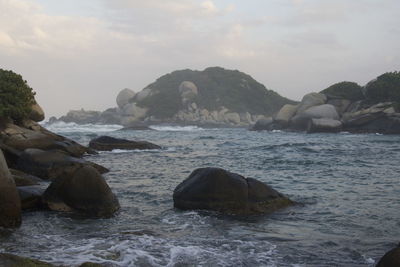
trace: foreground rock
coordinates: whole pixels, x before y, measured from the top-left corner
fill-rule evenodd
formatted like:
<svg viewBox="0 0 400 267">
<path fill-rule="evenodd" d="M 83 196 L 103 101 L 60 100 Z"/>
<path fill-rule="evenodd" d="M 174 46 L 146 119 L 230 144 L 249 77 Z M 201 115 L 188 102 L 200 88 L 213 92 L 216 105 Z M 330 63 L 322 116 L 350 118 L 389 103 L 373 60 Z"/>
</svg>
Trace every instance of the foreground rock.
<svg viewBox="0 0 400 267">
<path fill-rule="evenodd" d="M 89 165 L 95 167 L 100 173 L 104 173 L 108 172 L 108 169 L 94 163 L 86 161 L 85 160 L 69 156 L 61 152 L 57 151 L 46 151 L 38 149 L 27 149 L 22 153 L 21 153 L 18 159 L 16 167 L 24 172 L 34 175 L 46 180 L 56 178 L 61 175 L 73 173 L 77 169 L 83 166 Z"/>
<path fill-rule="evenodd" d="M 45 262 L 33 259 L 17 256 L 12 254 L 4 253 L 0 253 L 0 266 L 9 267 L 56 267 L 56 266 Z"/>
<path fill-rule="evenodd" d="M 24 120 L 19 126 L 10 121 L 6 121 L 0 122 L 0 141 L 5 145 L 18 151 L 22 151 L 29 148 L 34 148 L 46 150 L 55 149 L 63 151 L 71 156 L 80 157 L 86 153 L 92 153 L 91 150 L 69 139 L 51 132 L 41 126 L 34 121 Z"/>
<path fill-rule="evenodd" d="M 269 213 L 288 206 L 293 205 L 292 201 L 269 186 L 253 178 L 246 178 L 238 174 L 232 173 L 222 169 L 216 168 L 202 168 L 194 170 L 189 177 L 176 187 L 173 194 L 174 207 L 185 210 L 199 209 L 219 211 L 223 213 L 243 215 L 252 214 Z"/>
<path fill-rule="evenodd" d="M 90 166 L 82 166 L 76 170 L 71 174 L 64 174 L 58 177 L 52 182 L 43 195 L 43 200 L 51 210 L 60 211 L 75 211 L 86 215 L 100 217 L 111 217 L 120 207 L 117 199 L 100 173 L 94 168 Z"/>
<path fill-rule="evenodd" d="M 3 154 L 0 149 L 0 227 L 18 227 L 21 223 L 21 208 L 20 199 L 17 191 L 16 186 L 9 170 Z"/>
<path fill-rule="evenodd" d="M 387 252 L 380 260 L 376 266 L 377 267 L 396 267 L 400 266 L 400 243 L 397 247 Z"/>
<path fill-rule="evenodd" d="M 38 260 L 19 256 L 7 253 L 0 253 L 0 266 L 9 267 L 62 267 L 64 266 L 55 265 Z M 78 266 L 81 267 L 94 267 L 109 266 L 96 263 L 86 262 Z"/>
<path fill-rule="evenodd" d="M 161 147 L 152 143 L 145 141 L 134 141 L 116 138 L 111 137 L 107 136 L 101 136 L 99 137 L 94 139 L 90 141 L 89 146 L 91 148 L 96 150 L 105 151 L 110 151 L 114 149 L 134 150 L 139 149 L 139 150 L 150 149 L 161 149 Z"/>
</svg>

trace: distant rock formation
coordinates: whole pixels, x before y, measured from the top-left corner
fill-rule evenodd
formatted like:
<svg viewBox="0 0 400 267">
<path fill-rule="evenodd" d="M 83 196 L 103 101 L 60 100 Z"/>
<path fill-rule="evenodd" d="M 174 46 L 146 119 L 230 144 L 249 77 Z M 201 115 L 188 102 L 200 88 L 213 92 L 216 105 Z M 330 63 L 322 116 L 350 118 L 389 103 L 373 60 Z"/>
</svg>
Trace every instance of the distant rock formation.
<svg viewBox="0 0 400 267">
<path fill-rule="evenodd" d="M 324 90 L 319 93 L 311 93 L 304 96 L 301 102 L 297 105 L 284 105 L 277 114 L 269 120 L 260 120 L 253 125 L 252 130 L 273 130 L 306 131 L 310 133 L 321 132 L 337 132 L 344 131 L 356 133 L 369 133 L 400 134 L 400 72 L 394 72 L 392 73 L 385 73 L 362 87 L 355 83 L 349 82 L 343 82 L 335 84 Z"/>
<path fill-rule="evenodd" d="M 141 123 L 153 124 L 164 123 L 219 126 L 246 126 L 250 125 L 260 118 L 268 117 L 275 113 L 285 104 L 295 104 L 295 102 L 280 96 L 276 92 L 267 89 L 247 74 L 234 70 L 228 70 L 218 67 L 212 67 L 202 71 L 184 70 L 176 71 L 161 77 L 138 93 L 128 89 L 123 89 L 118 95 L 116 100 L 118 107 L 104 112 L 86 111 L 71 111 L 65 116 L 58 119 L 65 122 L 86 123 L 114 123 L 129 126 Z M 58 121 L 53 118 L 51 122 Z"/>
</svg>

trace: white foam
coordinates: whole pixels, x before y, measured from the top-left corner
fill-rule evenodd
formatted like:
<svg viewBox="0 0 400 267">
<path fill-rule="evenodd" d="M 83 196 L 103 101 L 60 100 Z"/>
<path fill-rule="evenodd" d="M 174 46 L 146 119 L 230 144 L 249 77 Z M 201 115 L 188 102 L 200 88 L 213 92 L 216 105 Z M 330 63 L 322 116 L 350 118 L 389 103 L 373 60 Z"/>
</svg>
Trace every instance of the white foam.
<svg viewBox="0 0 400 267">
<path fill-rule="evenodd" d="M 150 128 L 159 131 L 184 131 L 188 132 L 193 131 L 199 131 L 204 130 L 204 129 L 197 126 L 165 126 L 153 125 L 155 126 L 150 126 Z"/>
<path fill-rule="evenodd" d="M 72 123 L 61 122 L 57 122 L 52 124 L 47 124 L 47 123 L 43 125 L 45 128 L 51 131 L 58 133 L 63 133 L 84 132 L 89 133 L 106 132 L 115 131 L 120 129 L 123 127 L 120 125 L 112 125 L 90 124 L 78 124 L 71 122 Z"/>
</svg>

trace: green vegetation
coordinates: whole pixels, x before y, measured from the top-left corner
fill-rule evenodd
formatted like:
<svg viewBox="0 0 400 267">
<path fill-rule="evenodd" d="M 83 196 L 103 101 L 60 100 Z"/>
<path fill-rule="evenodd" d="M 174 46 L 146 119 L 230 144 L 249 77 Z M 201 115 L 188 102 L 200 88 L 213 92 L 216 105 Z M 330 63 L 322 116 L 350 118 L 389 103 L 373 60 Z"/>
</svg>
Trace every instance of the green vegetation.
<svg viewBox="0 0 400 267">
<path fill-rule="evenodd" d="M 335 84 L 319 92 L 329 96 L 343 98 L 348 99 L 352 101 L 355 101 L 364 99 L 364 96 L 362 92 L 362 87 L 356 83 L 352 82 L 343 81 Z"/>
<path fill-rule="evenodd" d="M 26 80 L 23 80 L 22 76 L 15 73 L 11 71 L 0 69 L 0 117 L 10 118 L 17 121 L 28 117 L 31 111 L 31 106 L 35 103 L 34 96 L 35 94 L 32 90 L 27 84 Z"/>
<path fill-rule="evenodd" d="M 283 97 L 271 90 L 266 89 L 265 86 L 259 83 L 250 76 L 236 70 L 228 70 L 218 67 L 213 67 L 200 71 L 184 70 L 176 71 L 161 77 L 147 87 L 152 89 L 155 93 L 138 103 L 140 106 L 149 108 L 149 115 L 153 115 L 160 119 L 171 117 L 184 107 L 178 90 L 180 84 L 184 81 L 191 81 L 197 86 L 199 91 L 198 95 L 194 101 L 199 108 L 204 108 L 210 111 L 216 110 L 223 106 L 232 111 L 240 113 L 244 112 L 248 112 L 252 114 L 260 114 L 271 115 L 279 110 L 284 104 L 295 103 L 295 102 Z"/>
<path fill-rule="evenodd" d="M 366 86 L 366 97 L 368 101 L 372 103 L 385 102 L 396 102 L 395 106 L 398 107 L 400 106 L 400 72 L 396 71 L 394 72 L 389 72 L 381 75 L 376 79 L 370 82 Z"/>
</svg>

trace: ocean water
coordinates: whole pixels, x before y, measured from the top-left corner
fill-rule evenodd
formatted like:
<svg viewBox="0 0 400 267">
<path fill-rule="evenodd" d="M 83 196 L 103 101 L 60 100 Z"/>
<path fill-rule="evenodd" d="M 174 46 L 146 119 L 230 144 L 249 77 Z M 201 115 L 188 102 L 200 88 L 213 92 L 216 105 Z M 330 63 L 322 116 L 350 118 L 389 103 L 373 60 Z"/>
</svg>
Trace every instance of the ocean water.
<svg viewBox="0 0 400 267">
<path fill-rule="evenodd" d="M 372 266 L 387 251 L 400 242 L 400 161 L 400 136 L 369 134 L 311 134 L 278 132 L 252 132 L 245 129 L 203 129 L 196 127 L 154 127 L 156 131 L 115 131 L 121 126 L 115 125 L 103 126 L 66 124 L 50 125 L 50 129 L 86 145 L 95 136 L 105 135 L 136 140 L 145 140 L 161 145 L 162 150 L 132 151 L 117 150 L 85 157 L 89 160 L 103 165 L 112 171 L 104 176 L 119 199 L 122 209 L 111 219 L 89 219 L 70 214 L 47 211 L 24 213 L 22 227 L 13 232 L 0 231 L 0 250 L 64 265 L 73 266 L 88 261 L 108 264 L 112 266 L 360 266 Z M 228 216 L 206 211 L 181 211 L 173 208 L 172 193 L 175 187 L 196 168 L 214 166 L 261 180 L 300 204 L 269 215 L 242 217 Z"/>
</svg>

